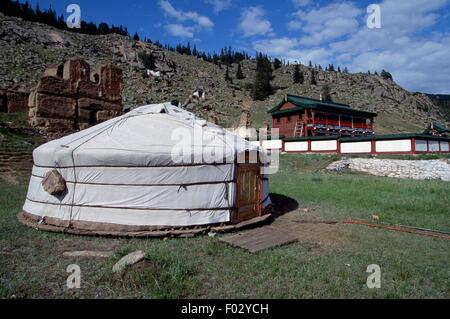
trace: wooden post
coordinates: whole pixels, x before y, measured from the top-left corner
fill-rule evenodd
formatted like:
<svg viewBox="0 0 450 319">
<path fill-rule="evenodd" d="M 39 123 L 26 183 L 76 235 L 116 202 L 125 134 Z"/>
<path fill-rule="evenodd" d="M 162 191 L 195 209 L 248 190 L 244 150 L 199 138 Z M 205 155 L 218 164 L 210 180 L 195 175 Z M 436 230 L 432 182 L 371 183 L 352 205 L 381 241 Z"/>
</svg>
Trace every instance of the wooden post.
<svg viewBox="0 0 450 319">
<path fill-rule="evenodd" d="M 373 138 L 373 140 L 371 140 L 371 153 L 372 155 L 376 155 L 376 142 Z"/>
</svg>

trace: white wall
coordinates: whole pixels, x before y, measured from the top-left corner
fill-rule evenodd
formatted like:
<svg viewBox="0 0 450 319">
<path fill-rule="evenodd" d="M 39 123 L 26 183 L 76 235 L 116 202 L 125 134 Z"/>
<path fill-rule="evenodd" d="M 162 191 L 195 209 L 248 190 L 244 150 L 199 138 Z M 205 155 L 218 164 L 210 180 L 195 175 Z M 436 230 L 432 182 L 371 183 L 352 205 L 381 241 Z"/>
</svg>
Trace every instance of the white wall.
<svg viewBox="0 0 450 319">
<path fill-rule="evenodd" d="M 308 151 L 308 142 L 306 141 L 302 142 L 285 142 L 285 151 L 288 152 L 304 152 Z"/>
<path fill-rule="evenodd" d="M 379 153 L 388 152 L 411 152 L 412 150 L 411 139 L 406 139 L 408 140 L 400 140 L 380 141 L 376 141 L 376 152 L 381 152 Z"/>
<path fill-rule="evenodd" d="M 311 141 L 311 150 L 314 151 L 337 151 L 337 140 L 331 140 L 327 141 Z"/>
<path fill-rule="evenodd" d="M 341 143 L 341 153 L 347 154 L 356 153 L 371 153 L 372 149 L 371 145 L 372 145 L 371 141 L 367 142 L 359 142 Z"/>
<path fill-rule="evenodd" d="M 439 144 L 440 144 L 439 141 L 431 141 L 430 139 L 429 144 L 429 148 L 430 152 L 438 152 L 440 151 Z"/>
<path fill-rule="evenodd" d="M 444 152 L 449 152 L 449 143 L 445 141 L 441 141 L 440 143 L 441 147 L 441 151 Z"/>
<path fill-rule="evenodd" d="M 261 146 L 265 149 L 282 149 L 282 140 L 265 140 L 267 141 L 262 141 Z"/>
<path fill-rule="evenodd" d="M 428 150 L 428 144 L 426 140 L 416 140 L 416 151 L 421 152 L 427 152 Z"/>
</svg>

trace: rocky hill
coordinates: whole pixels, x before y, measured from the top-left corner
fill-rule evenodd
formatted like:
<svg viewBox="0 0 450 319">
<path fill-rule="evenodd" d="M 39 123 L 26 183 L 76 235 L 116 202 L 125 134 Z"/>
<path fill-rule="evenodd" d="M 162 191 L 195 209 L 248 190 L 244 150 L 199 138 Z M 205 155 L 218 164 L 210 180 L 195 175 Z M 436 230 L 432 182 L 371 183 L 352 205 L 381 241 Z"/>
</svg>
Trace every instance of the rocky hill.
<svg viewBox="0 0 450 319">
<path fill-rule="evenodd" d="M 276 89 L 275 93 L 264 101 L 253 102 L 249 97 L 249 84 L 252 83 L 256 67 L 255 61 L 247 60 L 243 62 L 243 69 L 246 79 L 242 80 L 233 79 L 233 83 L 227 83 L 224 78 L 225 68 L 204 61 L 198 58 L 167 51 L 151 44 L 135 41 L 130 38 L 118 35 L 91 36 L 59 30 L 46 25 L 30 22 L 0 14 L 0 88 L 28 90 L 36 84 L 47 66 L 75 57 L 83 58 L 92 65 L 99 65 L 105 63 L 114 63 L 123 70 L 125 83 L 124 100 L 125 107 L 132 107 L 148 103 L 172 100 L 177 100 L 202 117 L 215 116 L 221 125 L 227 126 L 238 125 L 241 109 L 250 109 L 256 126 L 262 125 L 268 118 L 266 111 L 279 102 L 285 94 L 296 94 L 318 98 L 323 85 L 328 84 L 331 88 L 333 100 L 349 104 L 358 109 L 379 112 L 379 117 L 376 122 L 378 133 L 422 131 L 432 119 L 448 124 L 450 120 L 425 94 L 407 92 L 394 82 L 385 80 L 378 76 L 363 74 L 346 74 L 334 72 L 318 71 L 316 75 L 318 85 L 309 85 L 310 70 L 306 67 L 300 67 L 305 75 L 305 85 L 292 85 L 293 66 L 284 66 L 274 72 L 273 85 Z M 156 58 L 154 71 L 160 76 L 147 75 L 146 69 L 139 59 L 138 54 L 143 51 L 150 53 Z M 205 91 L 205 100 L 198 100 L 191 97 L 196 90 Z M 236 72 L 237 65 L 233 65 L 229 72 L 233 77 Z"/>
</svg>

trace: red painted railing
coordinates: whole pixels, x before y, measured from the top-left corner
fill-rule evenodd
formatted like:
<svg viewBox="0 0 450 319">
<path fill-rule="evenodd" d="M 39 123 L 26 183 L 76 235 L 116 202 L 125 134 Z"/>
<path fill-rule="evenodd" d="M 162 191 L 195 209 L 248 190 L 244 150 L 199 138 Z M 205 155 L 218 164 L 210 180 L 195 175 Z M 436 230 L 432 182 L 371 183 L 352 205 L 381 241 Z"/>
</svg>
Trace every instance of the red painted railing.
<svg viewBox="0 0 450 319">
<path fill-rule="evenodd" d="M 314 122 L 311 118 L 309 121 L 308 119 L 308 124 L 319 125 L 331 126 L 335 126 L 343 128 L 350 128 L 369 129 L 373 129 L 373 127 L 371 124 L 361 123 L 354 123 L 346 121 L 331 120 L 327 120 L 315 119 Z"/>
</svg>

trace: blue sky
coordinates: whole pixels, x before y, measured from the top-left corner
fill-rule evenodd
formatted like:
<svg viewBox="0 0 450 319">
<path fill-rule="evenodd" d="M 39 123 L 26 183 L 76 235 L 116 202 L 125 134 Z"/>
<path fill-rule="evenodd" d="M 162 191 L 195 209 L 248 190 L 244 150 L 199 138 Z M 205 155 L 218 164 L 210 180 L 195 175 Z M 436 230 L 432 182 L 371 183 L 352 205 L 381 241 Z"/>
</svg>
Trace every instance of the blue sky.
<svg viewBox="0 0 450 319">
<path fill-rule="evenodd" d="M 212 52 L 229 45 L 238 50 L 245 50 L 251 54 L 260 51 L 292 61 L 299 61 L 306 64 L 311 60 L 316 64 L 326 65 L 330 63 L 349 68 L 351 72 L 386 69 L 391 72 L 398 83 L 409 90 L 436 93 L 450 93 L 450 0 L 390 0 L 370 1 L 288 0 L 152 0 L 105 1 L 101 0 L 72 0 L 66 1 L 30 0 L 33 5 L 39 2 L 41 8 L 47 8 L 50 4 L 61 14 L 69 3 L 78 3 L 82 9 L 82 20 L 126 25 L 131 33 L 137 32 L 142 36 L 168 44 L 187 43 L 196 44 L 199 49 Z M 379 4 L 381 9 L 381 29 L 371 29 L 367 28 L 367 7 L 371 4 Z"/>
</svg>

